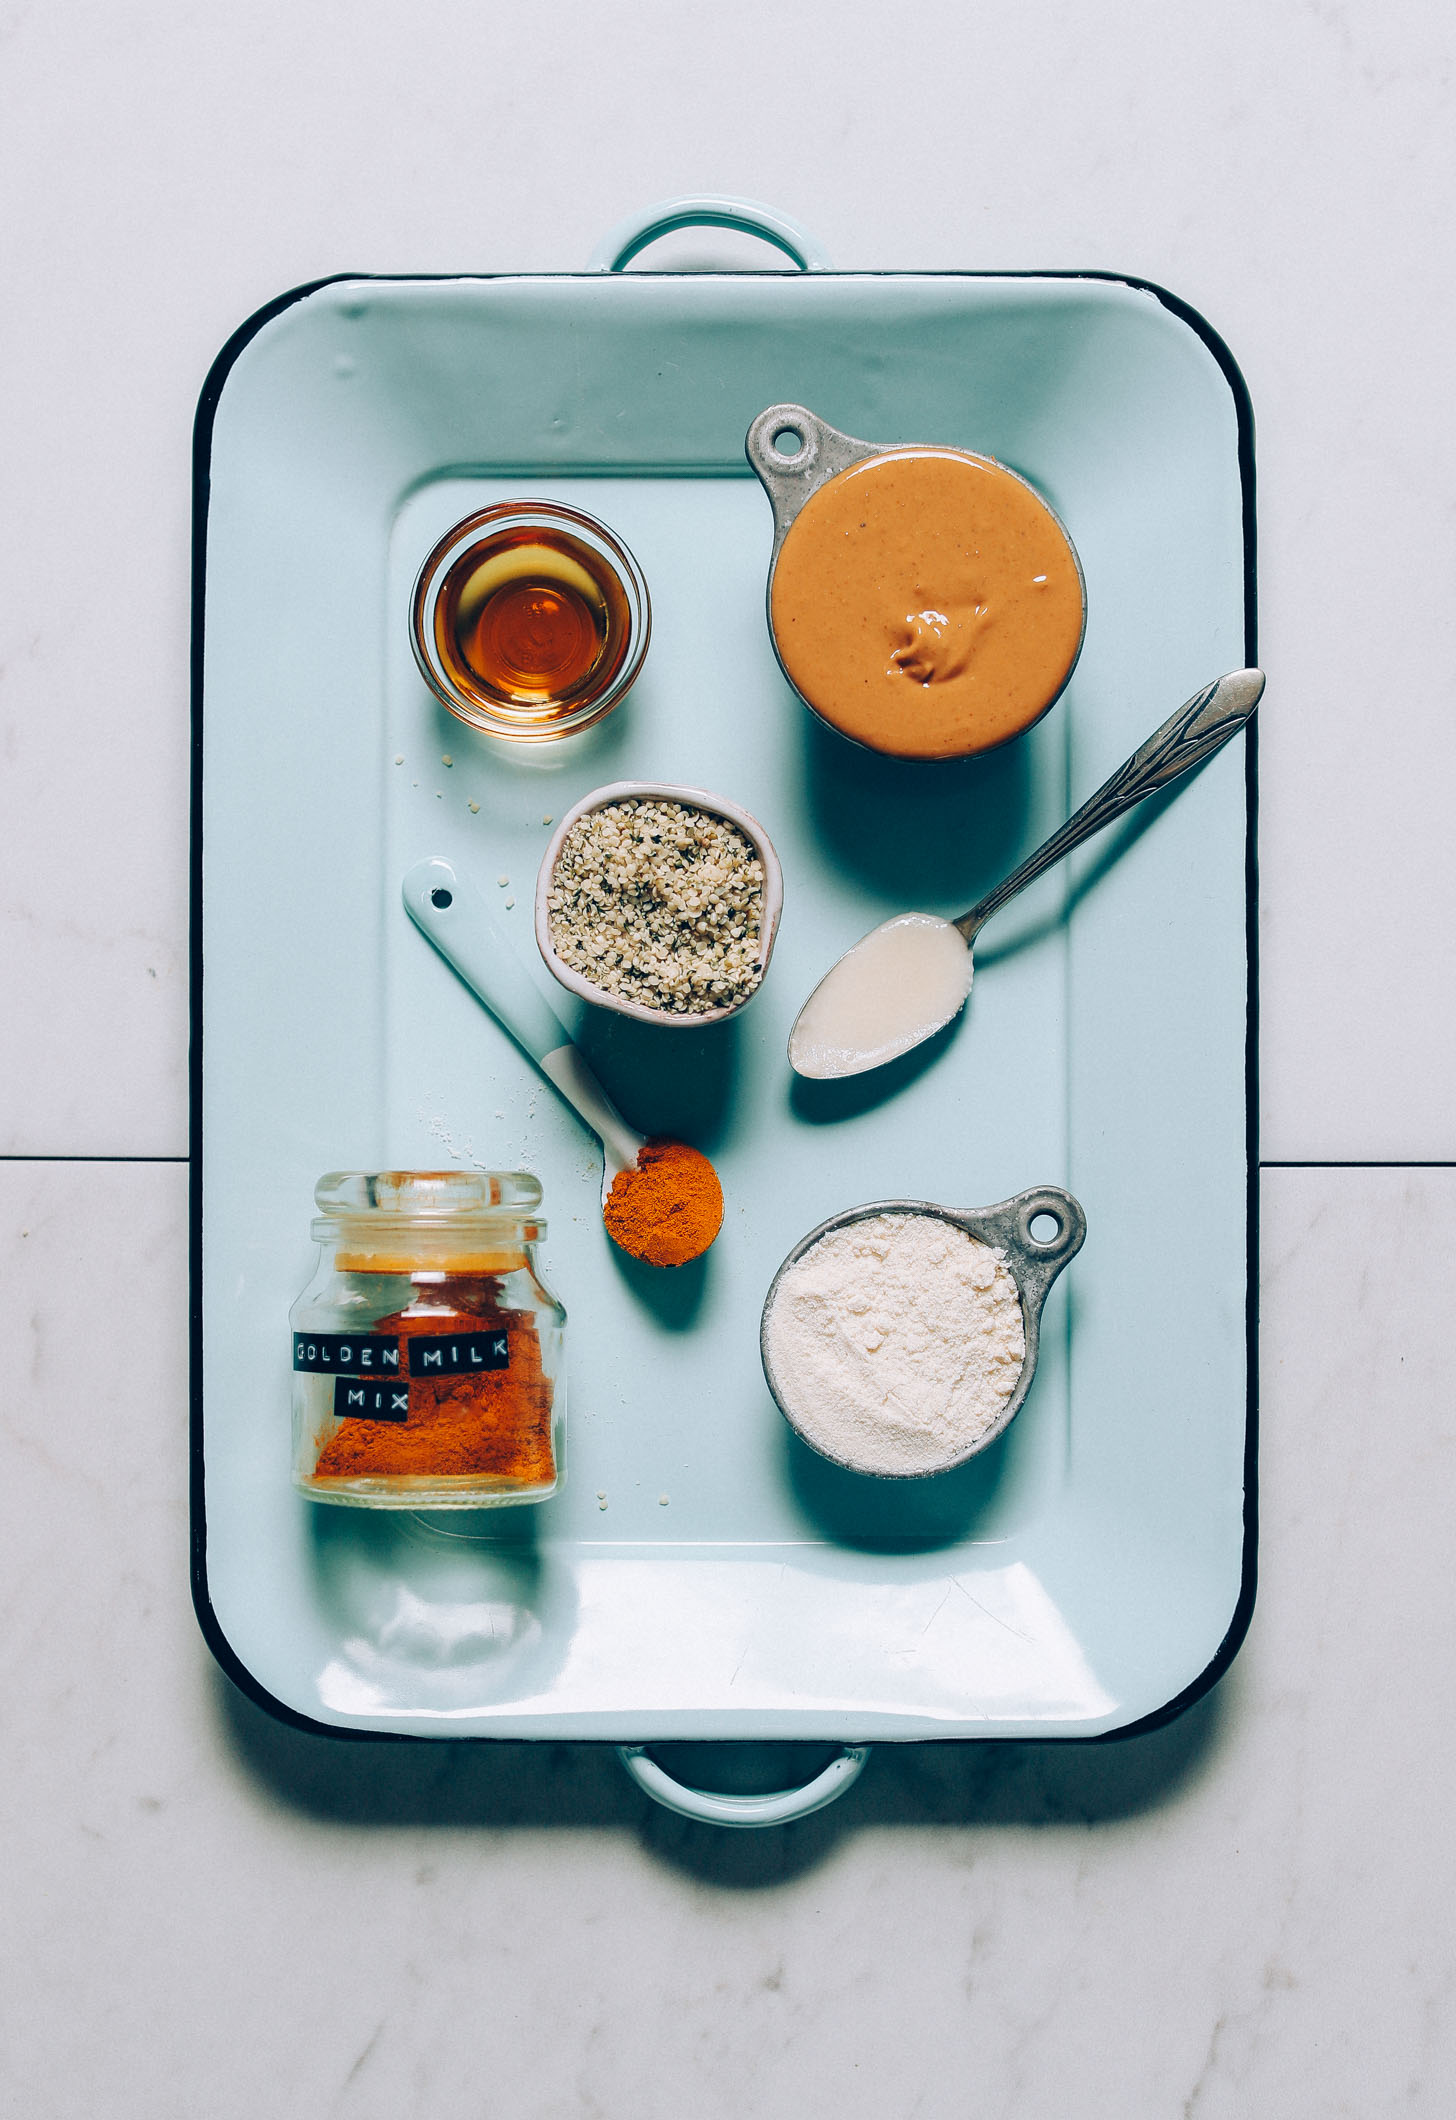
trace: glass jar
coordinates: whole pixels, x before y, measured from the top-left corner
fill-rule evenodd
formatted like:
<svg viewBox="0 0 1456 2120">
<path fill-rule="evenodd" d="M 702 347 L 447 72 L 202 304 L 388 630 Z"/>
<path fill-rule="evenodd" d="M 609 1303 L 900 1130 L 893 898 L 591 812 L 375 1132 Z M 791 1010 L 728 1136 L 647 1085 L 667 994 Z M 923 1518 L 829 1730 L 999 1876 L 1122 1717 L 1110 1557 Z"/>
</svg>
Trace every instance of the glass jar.
<svg viewBox="0 0 1456 2120">
<path fill-rule="evenodd" d="M 536 1275 L 536 1246 L 545 1234 L 539 1181 L 529 1174 L 458 1170 L 441 1172 L 330 1173 L 316 1187 L 319 1270 L 290 1313 L 294 1486 L 313 1499 L 347 1505 L 394 1508 L 476 1508 L 543 1500 L 560 1484 L 565 1311 Z"/>
</svg>

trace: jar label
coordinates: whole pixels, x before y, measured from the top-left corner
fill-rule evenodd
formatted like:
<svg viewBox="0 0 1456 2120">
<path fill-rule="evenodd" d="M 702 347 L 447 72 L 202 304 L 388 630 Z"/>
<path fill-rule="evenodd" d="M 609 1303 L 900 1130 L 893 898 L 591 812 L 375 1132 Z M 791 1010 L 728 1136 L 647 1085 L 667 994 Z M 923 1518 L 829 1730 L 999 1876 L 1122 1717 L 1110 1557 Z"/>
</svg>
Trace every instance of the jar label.
<svg viewBox="0 0 1456 2120">
<path fill-rule="evenodd" d="M 349 1336 L 295 1333 L 292 1337 L 292 1366 L 295 1371 L 341 1375 L 388 1376 L 401 1371 L 399 1335 L 358 1334 Z"/>
<path fill-rule="evenodd" d="M 408 1338 L 410 1375 L 418 1377 L 439 1377 L 476 1371 L 509 1367 L 509 1340 L 504 1328 L 472 1333 L 435 1335 L 415 1334 Z"/>
<path fill-rule="evenodd" d="M 408 1418 L 408 1384 L 401 1381 L 403 1346 L 408 1348 L 407 1373 L 412 1378 L 435 1379 L 509 1367 L 509 1334 L 504 1328 L 466 1333 L 394 1335 L 371 1334 L 333 1335 L 295 1333 L 292 1337 L 292 1363 L 295 1371 L 335 1376 L 334 1411 L 337 1418 L 404 1420 Z"/>
<path fill-rule="evenodd" d="M 337 1419 L 360 1419 L 405 1422 L 409 1414 L 409 1387 L 407 1383 L 384 1383 L 357 1379 L 340 1375 L 335 1380 L 333 1412 Z"/>
</svg>

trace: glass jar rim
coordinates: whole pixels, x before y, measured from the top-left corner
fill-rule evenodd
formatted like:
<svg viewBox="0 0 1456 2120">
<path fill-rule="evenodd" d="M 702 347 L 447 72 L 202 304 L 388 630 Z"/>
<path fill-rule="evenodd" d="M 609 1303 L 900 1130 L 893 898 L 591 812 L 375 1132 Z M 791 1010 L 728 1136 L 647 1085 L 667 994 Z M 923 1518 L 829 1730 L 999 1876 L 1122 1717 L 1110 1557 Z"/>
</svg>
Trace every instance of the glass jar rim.
<svg viewBox="0 0 1456 2120">
<path fill-rule="evenodd" d="M 498 1228 L 533 1216 L 542 1199 L 541 1181 L 529 1171 L 503 1172 L 475 1168 L 450 1170 L 333 1171 L 318 1179 L 314 1196 L 326 1231 L 347 1221 L 379 1226 L 431 1228 L 445 1232 L 469 1224 L 487 1223 Z"/>
</svg>

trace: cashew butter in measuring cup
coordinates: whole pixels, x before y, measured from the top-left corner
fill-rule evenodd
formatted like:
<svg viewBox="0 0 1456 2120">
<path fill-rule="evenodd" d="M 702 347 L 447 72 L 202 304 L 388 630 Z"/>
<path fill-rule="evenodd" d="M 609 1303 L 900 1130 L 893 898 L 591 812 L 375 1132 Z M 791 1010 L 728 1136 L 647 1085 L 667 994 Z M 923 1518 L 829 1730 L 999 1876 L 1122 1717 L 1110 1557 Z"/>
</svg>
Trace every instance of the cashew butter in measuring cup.
<svg viewBox="0 0 1456 2120">
<path fill-rule="evenodd" d="M 775 533 L 768 594 L 769 629 L 783 670 L 810 708 L 828 724 L 867 748 L 903 758 L 945 759 L 991 750 L 1032 726 L 1060 696 L 1078 657 L 1085 627 L 1085 586 L 1075 549 L 1052 508 L 1021 476 L 988 457 L 937 445 L 880 447 L 840 433 L 803 406 L 781 403 L 761 413 L 749 429 L 745 450 L 774 507 Z"/>
</svg>

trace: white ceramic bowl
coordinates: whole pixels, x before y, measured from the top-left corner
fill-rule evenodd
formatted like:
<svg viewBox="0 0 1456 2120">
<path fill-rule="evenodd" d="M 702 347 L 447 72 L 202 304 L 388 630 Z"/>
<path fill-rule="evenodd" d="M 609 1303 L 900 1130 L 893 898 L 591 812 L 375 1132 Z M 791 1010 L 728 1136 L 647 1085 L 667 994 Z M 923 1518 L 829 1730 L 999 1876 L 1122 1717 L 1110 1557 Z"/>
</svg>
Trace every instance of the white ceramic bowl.
<svg viewBox="0 0 1456 2120">
<path fill-rule="evenodd" d="M 545 852 L 538 875 L 535 899 L 535 933 L 542 956 L 551 973 L 564 987 L 593 1004 L 637 1020 L 675 1028 L 697 1028 L 723 1020 L 748 1004 L 759 990 L 771 960 L 783 899 L 782 870 L 774 849 L 761 824 L 749 813 L 728 799 L 697 788 L 625 780 L 604 786 L 585 796 L 563 816 Z M 593 811 L 628 799 L 672 801 L 719 816 L 737 827 L 751 843 L 763 867 L 763 900 L 758 957 L 761 978 L 751 994 L 727 1006 L 694 1013 L 677 1013 L 657 1009 L 605 992 L 560 958 L 552 943 L 548 905 L 549 888 L 567 835 L 578 819 Z"/>
</svg>

